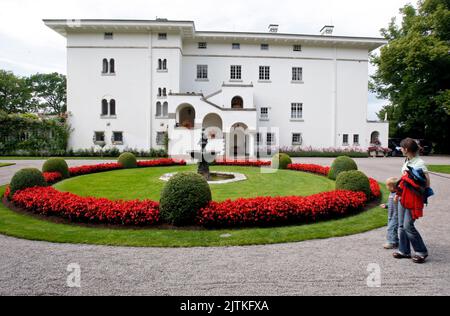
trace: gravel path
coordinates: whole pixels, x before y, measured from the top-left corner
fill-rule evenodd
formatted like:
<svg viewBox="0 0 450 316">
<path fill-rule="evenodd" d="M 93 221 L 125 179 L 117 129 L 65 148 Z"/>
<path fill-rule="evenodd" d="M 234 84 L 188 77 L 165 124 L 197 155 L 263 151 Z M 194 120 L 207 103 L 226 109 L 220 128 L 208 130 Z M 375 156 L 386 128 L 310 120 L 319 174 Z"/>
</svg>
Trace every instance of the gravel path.
<svg viewBox="0 0 450 316">
<path fill-rule="evenodd" d="M 433 187 L 438 195 L 432 200 L 424 218 L 419 221 L 418 226 L 430 249 L 430 261 L 424 265 L 416 265 L 409 261 L 397 261 L 391 258 L 391 252 L 381 249 L 386 231 L 381 229 L 354 236 L 279 245 L 221 248 L 167 249 L 153 248 L 149 249 L 55 244 L 22 240 L 0 236 L 0 295 L 151 295 L 328 295 L 450 295 L 450 217 L 449 210 L 450 180 L 432 175 Z M 402 159 L 362 159 L 357 161 L 362 170 L 381 181 L 390 176 L 398 175 Z M 71 289 L 66 286 L 67 266 L 71 263 L 78 263 L 81 267 L 81 288 Z M 370 263 L 377 263 L 381 268 L 382 285 L 378 288 L 369 288 L 366 283 L 368 275 L 367 268 Z M 31 161 L 19 161 L 16 166 L 0 168 L 0 183 L 8 182 L 14 171 L 25 166 L 40 166 L 43 162 Z M 450 158 L 428 157 L 427 162 L 431 164 L 450 164 Z M 331 159 L 299 159 L 296 161 L 329 164 Z M 71 166 L 99 162 L 70 161 Z"/>
</svg>

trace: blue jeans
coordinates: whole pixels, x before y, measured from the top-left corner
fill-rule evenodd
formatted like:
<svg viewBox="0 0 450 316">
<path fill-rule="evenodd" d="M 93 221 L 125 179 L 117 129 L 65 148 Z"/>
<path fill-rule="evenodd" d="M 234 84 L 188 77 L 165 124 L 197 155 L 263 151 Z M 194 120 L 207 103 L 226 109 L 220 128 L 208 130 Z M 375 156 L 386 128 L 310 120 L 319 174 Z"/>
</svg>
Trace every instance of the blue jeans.
<svg viewBox="0 0 450 316">
<path fill-rule="evenodd" d="M 417 256 L 428 256 L 428 251 L 422 238 L 420 234 L 415 227 L 415 220 L 412 219 L 411 211 L 404 208 L 399 202 L 398 206 L 399 226 L 400 243 L 399 244 L 399 253 L 406 255 L 411 255 L 411 244 Z"/>
<path fill-rule="evenodd" d="M 388 214 L 388 218 L 387 239 L 388 244 L 397 245 L 399 244 L 399 232 L 398 227 L 399 229 L 398 211 L 397 207 L 389 207 Z"/>
</svg>

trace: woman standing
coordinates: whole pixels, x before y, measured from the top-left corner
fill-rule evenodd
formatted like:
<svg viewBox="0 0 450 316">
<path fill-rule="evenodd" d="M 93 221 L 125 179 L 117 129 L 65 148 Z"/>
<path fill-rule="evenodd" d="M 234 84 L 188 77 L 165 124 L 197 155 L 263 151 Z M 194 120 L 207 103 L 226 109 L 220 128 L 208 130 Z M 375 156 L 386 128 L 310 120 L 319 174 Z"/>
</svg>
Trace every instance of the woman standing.
<svg viewBox="0 0 450 316">
<path fill-rule="evenodd" d="M 421 264 L 425 262 L 428 256 L 428 250 L 420 234 L 415 227 L 415 221 L 419 218 L 423 216 L 422 212 L 423 208 L 423 198 L 422 201 L 422 209 L 418 211 L 406 208 L 406 205 L 411 205 L 410 201 L 406 201 L 405 194 L 401 198 L 397 197 L 400 201 L 398 209 L 399 227 L 399 234 L 400 242 L 398 251 L 393 254 L 394 258 L 399 259 L 412 259 L 414 263 Z M 426 187 L 429 188 L 431 183 L 427 168 L 424 161 L 419 156 L 419 147 L 416 141 L 410 138 L 407 138 L 401 142 L 401 150 L 406 157 L 406 161 L 402 169 L 403 176 L 405 176 L 407 171 L 411 168 L 417 170 L 422 170 L 426 178 Z M 411 257 L 411 245 L 415 252 L 415 256 Z"/>
</svg>

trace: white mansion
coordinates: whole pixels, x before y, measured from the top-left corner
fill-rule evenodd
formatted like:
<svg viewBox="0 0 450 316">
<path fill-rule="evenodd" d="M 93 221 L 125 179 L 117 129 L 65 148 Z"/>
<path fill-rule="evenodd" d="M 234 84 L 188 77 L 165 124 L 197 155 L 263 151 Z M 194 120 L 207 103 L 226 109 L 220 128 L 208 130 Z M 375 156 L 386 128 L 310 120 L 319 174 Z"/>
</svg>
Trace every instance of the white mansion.
<svg viewBox="0 0 450 316">
<path fill-rule="evenodd" d="M 388 122 L 368 122 L 368 53 L 387 43 L 384 39 L 332 36 L 332 26 L 325 26 L 321 35 L 280 34 L 276 25 L 271 25 L 267 33 L 217 32 L 197 31 L 192 21 L 146 20 L 44 20 L 46 25 L 67 38 L 67 62 L 69 122 L 73 130 L 69 143 L 71 149 L 86 149 L 105 142 L 107 147 L 139 149 L 164 148 L 168 134 L 169 155 L 184 156 L 193 149 L 198 149 L 202 130 L 208 135 L 210 149 L 227 156 L 255 156 L 258 149 L 265 150 L 269 147 L 360 147 L 364 149 L 377 140 L 387 147 L 388 135 Z"/>
</svg>

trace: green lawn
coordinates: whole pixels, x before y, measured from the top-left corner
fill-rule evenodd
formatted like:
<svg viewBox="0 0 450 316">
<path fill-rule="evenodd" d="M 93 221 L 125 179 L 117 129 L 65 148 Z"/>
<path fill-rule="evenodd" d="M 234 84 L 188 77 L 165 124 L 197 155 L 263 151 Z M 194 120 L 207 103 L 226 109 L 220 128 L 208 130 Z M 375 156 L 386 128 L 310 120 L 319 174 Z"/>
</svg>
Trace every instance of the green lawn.
<svg viewBox="0 0 450 316">
<path fill-rule="evenodd" d="M 427 167 L 429 168 L 429 170 L 433 172 L 441 173 L 450 174 L 450 165 L 431 165 Z"/>
<path fill-rule="evenodd" d="M 158 178 L 167 173 L 187 171 L 196 171 L 196 166 L 192 166 L 137 169 L 131 169 L 95 174 L 68 179 L 55 185 L 58 190 L 74 193 L 81 196 L 105 197 L 113 200 L 120 199 L 130 200 L 137 199 L 148 199 L 159 201 L 161 191 L 165 183 Z M 214 200 L 221 201 L 228 199 L 236 199 L 242 197 L 275 196 L 311 195 L 316 193 L 334 190 L 335 183 L 325 177 L 288 170 L 283 170 L 270 174 L 262 174 L 259 168 L 215 166 L 210 169 L 213 171 L 236 172 L 245 174 L 249 180 L 235 183 L 216 185 L 211 185 Z"/>
<path fill-rule="evenodd" d="M 148 247 L 203 247 L 274 244 L 344 236 L 365 232 L 385 226 L 387 221 L 387 212 L 378 206 L 357 215 L 337 220 L 307 225 L 273 228 L 253 229 L 217 230 L 200 230 L 196 231 L 148 229 L 122 229 L 94 228 L 69 224 L 58 224 L 36 218 L 29 215 L 19 214 L 10 210 L 0 203 L 0 234 L 31 240 L 45 241 L 59 243 L 106 245 L 113 246 Z M 5 186 L 0 186 L 0 197 L 4 194 Z M 383 196 L 388 197 L 387 192 L 382 185 Z M 231 234 L 230 238 L 221 238 L 222 234 Z"/>
<path fill-rule="evenodd" d="M 15 165 L 15 163 L 0 163 L 0 168 L 3 167 L 5 167 Z"/>
</svg>

